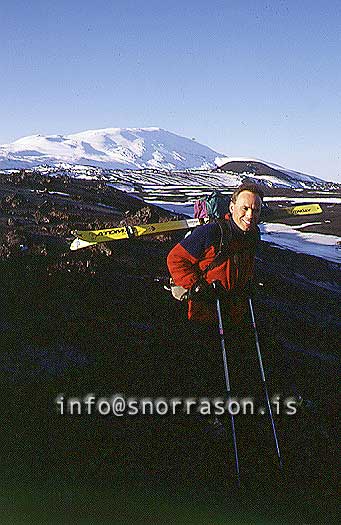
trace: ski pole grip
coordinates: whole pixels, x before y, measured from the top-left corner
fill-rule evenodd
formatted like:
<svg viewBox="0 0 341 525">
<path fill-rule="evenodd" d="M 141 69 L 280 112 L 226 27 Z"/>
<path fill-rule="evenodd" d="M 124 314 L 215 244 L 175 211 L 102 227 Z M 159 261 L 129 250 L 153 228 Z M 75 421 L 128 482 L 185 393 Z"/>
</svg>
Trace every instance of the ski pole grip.
<svg viewBox="0 0 341 525">
<path fill-rule="evenodd" d="M 248 280 L 247 287 L 247 292 L 249 297 L 252 298 L 253 296 L 253 289 L 254 291 L 253 282 L 251 278 Z"/>
<path fill-rule="evenodd" d="M 213 288 L 216 299 L 219 300 L 219 296 L 220 296 L 219 292 L 219 288 L 220 282 L 217 280 L 213 280 L 211 284 Z"/>
</svg>

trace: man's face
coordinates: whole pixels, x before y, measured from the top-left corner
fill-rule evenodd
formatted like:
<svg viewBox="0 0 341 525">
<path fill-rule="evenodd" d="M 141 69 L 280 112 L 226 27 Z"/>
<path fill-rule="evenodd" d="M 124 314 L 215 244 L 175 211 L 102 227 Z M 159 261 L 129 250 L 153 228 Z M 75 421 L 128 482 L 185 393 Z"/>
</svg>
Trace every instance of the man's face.
<svg viewBox="0 0 341 525">
<path fill-rule="evenodd" d="M 261 209 L 261 199 L 258 195 L 246 190 L 239 194 L 235 203 L 231 202 L 230 205 L 230 211 L 232 215 L 232 218 L 239 228 L 246 232 L 250 230 L 255 229 L 260 217 Z"/>
</svg>

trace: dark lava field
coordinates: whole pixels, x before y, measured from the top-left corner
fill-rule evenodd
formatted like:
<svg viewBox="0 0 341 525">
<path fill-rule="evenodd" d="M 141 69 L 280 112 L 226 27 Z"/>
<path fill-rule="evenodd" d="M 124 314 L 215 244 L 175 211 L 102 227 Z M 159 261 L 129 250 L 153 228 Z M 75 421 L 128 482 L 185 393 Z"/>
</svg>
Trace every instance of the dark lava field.
<svg viewBox="0 0 341 525">
<path fill-rule="evenodd" d="M 125 398 L 171 398 L 184 395 L 188 371 L 195 356 L 195 339 L 186 322 L 184 306 L 171 298 L 162 285 L 167 278 L 166 255 L 185 232 L 107 243 L 74 252 L 69 250 L 73 230 L 164 221 L 177 217 L 99 182 L 23 173 L 0 176 L 0 217 L 1 315 L 0 319 L 1 433 L 0 462 L 1 467 L 0 516 L 1 523 L 99 523 L 300 524 L 304 525 L 337 523 L 337 377 L 339 368 L 340 324 L 340 265 L 262 243 L 257 257 L 254 304 L 269 393 L 296 397 L 300 402 L 296 415 L 274 415 L 285 469 L 279 472 L 268 416 L 235 416 L 242 486 L 236 487 L 229 420 L 223 420 L 226 430 L 218 435 L 211 431 L 209 418 L 183 414 L 143 415 L 61 414 L 56 399 L 82 399 L 91 392 L 97 399 L 119 394 Z M 238 375 L 239 361 L 256 352 L 253 346 L 242 357 L 233 341 L 228 341 L 234 366 L 230 377 Z M 335 208 L 326 211 L 335 220 Z"/>
</svg>

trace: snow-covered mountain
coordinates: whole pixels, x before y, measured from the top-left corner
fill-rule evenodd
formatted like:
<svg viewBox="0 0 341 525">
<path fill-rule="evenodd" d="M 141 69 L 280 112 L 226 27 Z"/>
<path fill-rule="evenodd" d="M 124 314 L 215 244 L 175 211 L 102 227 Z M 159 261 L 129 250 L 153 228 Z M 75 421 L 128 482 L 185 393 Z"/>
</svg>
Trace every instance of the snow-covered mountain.
<svg viewBox="0 0 341 525">
<path fill-rule="evenodd" d="M 22 138 L 10 144 L 0 146 L 0 169 L 25 169 L 44 164 L 52 166 L 63 163 L 100 167 L 106 169 L 128 169 L 151 168 L 173 170 L 197 168 L 215 168 L 215 158 L 221 154 L 195 141 L 156 127 L 148 128 L 112 128 L 93 130 L 67 135 L 35 135 Z"/>
<path fill-rule="evenodd" d="M 207 170 L 217 169 L 227 172 L 221 183 L 225 185 L 236 186 L 247 177 L 251 177 L 257 182 L 261 182 L 268 186 L 281 187 L 301 187 L 305 188 L 322 186 L 327 187 L 331 184 L 315 177 L 291 170 L 266 161 L 244 157 L 226 157 L 208 147 L 197 142 L 193 139 L 186 138 L 157 127 L 146 128 L 112 128 L 93 130 L 67 135 L 36 135 L 24 137 L 11 143 L 0 146 L 0 170 L 33 169 L 63 170 L 72 176 L 95 176 L 94 172 L 89 175 L 89 169 L 104 173 L 110 170 L 149 170 L 172 171 L 172 181 L 176 176 L 174 172 L 194 169 Z M 194 174 L 191 180 L 186 181 L 182 179 L 182 184 L 199 184 L 198 174 Z M 148 175 L 144 174 L 142 178 L 145 183 L 149 183 Z M 206 185 L 211 182 L 206 179 Z"/>
</svg>

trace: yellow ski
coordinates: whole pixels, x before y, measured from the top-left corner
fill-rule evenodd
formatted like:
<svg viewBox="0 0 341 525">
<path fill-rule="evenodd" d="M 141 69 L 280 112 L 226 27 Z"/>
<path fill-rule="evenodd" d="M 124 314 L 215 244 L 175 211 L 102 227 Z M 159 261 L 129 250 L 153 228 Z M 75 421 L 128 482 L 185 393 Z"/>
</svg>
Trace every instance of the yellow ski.
<svg viewBox="0 0 341 525">
<path fill-rule="evenodd" d="M 119 240 L 146 235 L 162 233 L 173 231 L 180 229 L 194 228 L 200 224 L 200 219 L 186 219 L 188 220 L 171 221 L 159 223 L 131 226 L 125 226 L 99 230 L 94 230 L 76 231 L 72 232 L 78 239 L 92 244 L 114 240 Z M 82 244 L 79 248 L 85 247 Z"/>
<path fill-rule="evenodd" d="M 135 226 L 124 226 L 106 229 L 75 231 L 71 233 L 76 237 L 69 247 L 72 251 L 76 250 L 100 243 L 110 241 L 127 239 L 139 237 L 144 235 L 159 234 L 184 229 L 189 229 L 198 226 L 203 221 L 195 218 L 177 221 L 171 221 L 159 223 L 137 225 Z M 276 211 L 279 216 L 283 211 L 285 215 L 306 215 L 323 213 L 319 204 L 307 204 L 288 207 Z M 271 220 L 275 219 L 275 216 L 271 216 Z"/>
<path fill-rule="evenodd" d="M 291 207 L 283 208 L 287 214 L 292 215 L 302 215 L 317 214 L 322 213 L 322 209 L 319 204 L 306 204 L 304 205 L 300 205 Z"/>
</svg>

